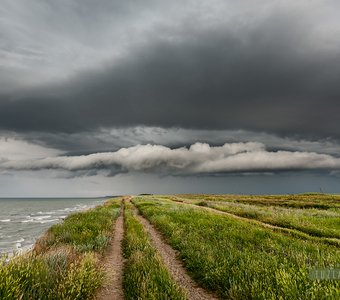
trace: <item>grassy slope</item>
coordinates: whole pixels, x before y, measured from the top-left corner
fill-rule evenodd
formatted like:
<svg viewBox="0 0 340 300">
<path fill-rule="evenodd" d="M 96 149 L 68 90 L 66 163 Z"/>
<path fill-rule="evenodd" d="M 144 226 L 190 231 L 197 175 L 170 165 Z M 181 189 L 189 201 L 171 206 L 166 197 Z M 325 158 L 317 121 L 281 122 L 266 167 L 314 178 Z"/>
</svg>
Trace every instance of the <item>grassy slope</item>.
<svg viewBox="0 0 340 300">
<path fill-rule="evenodd" d="M 155 248 L 151 245 L 147 235 L 142 225 L 134 216 L 131 204 L 127 203 L 124 215 L 125 215 L 125 225 L 126 231 L 123 246 L 124 255 L 127 260 L 125 268 L 123 284 L 126 299 L 151 299 L 158 300 L 165 299 L 184 300 L 186 297 L 173 280 L 167 270 Z"/>
<path fill-rule="evenodd" d="M 340 239 L 340 208 L 338 212 L 332 211 L 313 209 L 300 209 L 286 208 L 274 206 L 262 206 L 238 203 L 207 201 L 203 201 L 196 204 L 206 206 L 219 210 L 234 214 L 242 217 L 259 220 L 259 221 L 270 224 L 287 228 L 295 229 L 314 236 Z"/>
<path fill-rule="evenodd" d="M 99 251 L 105 247 L 109 240 L 114 220 L 118 217 L 120 209 L 120 200 L 113 200 L 102 206 L 100 206 L 95 209 L 70 215 L 70 216 L 65 219 L 63 223 L 57 224 L 51 227 L 47 232 L 45 236 L 38 240 L 35 246 L 35 250 L 38 252 L 46 252 L 49 248 L 64 245 L 68 245 L 73 247 L 77 252 L 95 251 Z"/>
<path fill-rule="evenodd" d="M 335 247 L 283 235 L 264 228 L 228 217 L 204 211 L 199 208 L 191 207 L 164 200 L 158 201 L 154 199 L 139 198 L 134 201 L 145 216 L 168 238 L 169 242 L 175 249 L 179 250 L 186 267 L 195 279 L 205 288 L 215 290 L 223 297 L 235 299 L 328 299 L 335 299 L 339 296 L 340 283 L 336 281 L 313 281 L 308 278 L 308 268 L 313 267 L 334 267 L 340 262 L 340 250 Z"/>
<path fill-rule="evenodd" d="M 178 195 L 172 198 L 178 199 L 182 199 L 195 201 L 202 201 L 202 199 L 209 201 L 219 201 L 234 202 L 248 204 L 267 206 L 278 206 L 292 208 L 299 208 L 303 209 L 307 208 L 324 209 L 340 209 L 340 195 L 322 194 L 312 193 L 314 194 L 306 194 L 284 195 L 189 195 L 191 194 L 183 195 Z"/>
<path fill-rule="evenodd" d="M 44 236 L 36 243 L 34 251 L 26 255 L 13 258 L 6 264 L 4 258 L 0 263 L 0 299 L 88 299 L 102 283 L 104 279 L 104 273 L 99 267 L 98 259 L 100 251 L 104 248 L 109 240 L 114 220 L 119 215 L 120 205 L 120 200 L 112 200 L 103 207 L 99 207 L 92 210 L 71 215 L 62 223 L 52 226 Z"/>
</svg>

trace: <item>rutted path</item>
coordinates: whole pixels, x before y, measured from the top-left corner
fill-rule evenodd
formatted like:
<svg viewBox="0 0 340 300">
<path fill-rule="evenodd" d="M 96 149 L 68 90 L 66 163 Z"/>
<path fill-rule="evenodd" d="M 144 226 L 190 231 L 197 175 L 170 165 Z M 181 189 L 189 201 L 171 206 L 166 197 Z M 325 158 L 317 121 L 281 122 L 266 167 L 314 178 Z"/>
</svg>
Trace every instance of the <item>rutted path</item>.
<svg viewBox="0 0 340 300">
<path fill-rule="evenodd" d="M 123 205 L 120 214 L 115 223 L 113 237 L 105 255 L 104 258 L 103 264 L 106 270 L 108 270 L 108 280 L 106 284 L 101 288 L 97 294 L 94 299 L 99 300 L 123 300 L 124 298 L 123 286 L 122 285 L 124 265 L 124 260 L 122 252 L 122 242 L 124 234 L 124 214 L 123 210 L 124 204 L 125 199 L 130 199 L 128 198 L 123 199 Z"/>
<path fill-rule="evenodd" d="M 314 236 L 303 231 L 296 229 L 283 227 L 275 225 L 258 220 L 245 217 L 239 216 L 235 214 L 217 209 L 212 207 L 202 206 L 192 203 L 184 202 L 173 199 L 168 199 L 179 204 L 192 206 L 193 207 L 198 208 L 212 212 L 217 214 L 226 215 L 239 220 L 250 223 L 262 226 L 263 227 L 271 229 L 275 231 L 279 231 L 283 233 L 290 234 L 306 238 L 317 241 L 319 241 L 338 246 L 340 245 L 340 240 L 336 238 L 332 238 L 324 237 Z"/>
<path fill-rule="evenodd" d="M 170 273 L 178 284 L 183 288 L 187 295 L 188 299 L 197 300 L 212 299 L 218 299 L 215 295 L 206 291 L 197 285 L 197 284 L 187 273 L 183 266 L 181 261 L 178 258 L 177 260 L 176 251 L 170 247 L 164 240 L 162 236 L 154 227 L 150 222 L 138 213 L 138 209 L 136 207 L 136 215 L 138 219 L 142 224 L 149 235 L 152 245 L 157 249 Z"/>
</svg>

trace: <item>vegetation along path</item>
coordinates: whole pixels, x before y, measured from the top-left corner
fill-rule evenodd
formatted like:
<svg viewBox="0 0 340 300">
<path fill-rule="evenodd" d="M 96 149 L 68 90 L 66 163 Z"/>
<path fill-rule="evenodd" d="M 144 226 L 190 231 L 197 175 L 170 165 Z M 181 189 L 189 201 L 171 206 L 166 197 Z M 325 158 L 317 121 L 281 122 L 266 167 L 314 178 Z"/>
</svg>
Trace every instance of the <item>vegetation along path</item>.
<svg viewBox="0 0 340 300">
<path fill-rule="evenodd" d="M 120 214 L 115 223 L 113 237 L 109 246 L 107 250 L 103 264 L 105 269 L 108 270 L 108 278 L 107 283 L 103 287 L 98 293 L 95 299 L 100 300 L 110 300 L 108 299 L 122 300 L 124 299 L 124 295 L 122 283 L 124 263 L 124 260 L 122 252 L 122 242 L 124 234 L 124 214 L 123 212 L 125 199 L 122 199 L 123 203 Z"/>
<path fill-rule="evenodd" d="M 209 211 L 218 214 L 229 216 L 236 219 L 246 222 L 259 225 L 279 232 L 295 236 L 306 239 L 313 240 L 324 243 L 333 245 L 340 246 L 340 240 L 336 238 L 319 237 L 311 235 L 305 232 L 301 231 L 297 229 L 288 228 L 270 224 L 262 221 L 241 216 L 225 211 L 220 210 L 217 208 L 207 206 L 203 206 L 198 204 L 180 201 L 175 199 L 168 199 L 179 204 L 183 205 L 187 205 Z"/>
<path fill-rule="evenodd" d="M 217 297 L 201 288 L 197 284 L 187 273 L 183 266 L 181 261 L 177 258 L 175 250 L 169 245 L 164 241 L 162 236 L 154 227 L 148 220 L 138 213 L 137 215 L 138 219 L 142 224 L 150 236 L 152 244 L 156 247 L 169 271 L 178 284 L 184 289 L 189 300 L 190 299 L 201 300 L 206 299 L 218 299 Z M 135 212 L 138 212 L 137 207 Z"/>
</svg>

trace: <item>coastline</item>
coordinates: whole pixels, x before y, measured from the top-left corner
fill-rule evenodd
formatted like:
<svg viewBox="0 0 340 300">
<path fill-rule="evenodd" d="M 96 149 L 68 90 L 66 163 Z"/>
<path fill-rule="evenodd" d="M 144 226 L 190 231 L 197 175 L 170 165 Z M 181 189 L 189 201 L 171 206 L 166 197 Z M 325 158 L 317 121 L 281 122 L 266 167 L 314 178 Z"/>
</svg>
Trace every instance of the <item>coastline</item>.
<svg viewBox="0 0 340 300">
<path fill-rule="evenodd" d="M 113 224 L 120 212 L 120 199 L 108 200 L 93 208 L 88 208 L 79 212 L 71 214 L 62 222 L 53 225 L 40 236 L 33 245 L 11 255 L 3 256 L 0 271 L 0 276 L 7 280 L 0 284 L 1 296 L 5 299 L 19 298 L 30 295 L 40 299 L 82 299 L 90 297 L 100 287 L 106 275 L 100 266 L 100 258 L 111 237 Z M 83 228 L 80 232 L 77 228 Z"/>
<path fill-rule="evenodd" d="M 20 253 L 34 246 L 35 242 L 52 226 L 60 223 L 69 215 L 76 212 L 85 211 L 103 203 L 108 200 L 105 198 L 40 198 L 42 199 L 20 198 L 11 199 L 5 198 L 0 199 L 0 256 L 7 255 L 13 256 L 16 253 Z"/>
</svg>

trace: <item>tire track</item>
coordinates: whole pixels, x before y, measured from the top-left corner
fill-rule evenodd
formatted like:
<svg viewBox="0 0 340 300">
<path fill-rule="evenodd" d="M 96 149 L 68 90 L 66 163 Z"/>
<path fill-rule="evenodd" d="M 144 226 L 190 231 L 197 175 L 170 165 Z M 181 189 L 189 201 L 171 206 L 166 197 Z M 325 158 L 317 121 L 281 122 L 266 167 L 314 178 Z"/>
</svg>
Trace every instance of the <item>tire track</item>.
<svg viewBox="0 0 340 300">
<path fill-rule="evenodd" d="M 193 300 L 211 300 L 218 299 L 215 295 L 209 292 L 198 286 L 196 282 L 188 275 L 180 260 L 177 257 L 176 251 L 169 245 L 165 242 L 163 237 L 154 227 L 148 220 L 141 215 L 134 204 L 136 216 L 141 223 L 144 227 L 147 233 L 149 234 L 152 245 L 157 249 L 170 273 L 176 281 L 186 293 L 188 299 Z"/>
<path fill-rule="evenodd" d="M 181 205 L 186 205 L 194 207 L 200 209 L 209 211 L 217 214 L 226 215 L 238 220 L 261 226 L 267 228 L 271 229 L 274 231 L 292 235 L 307 239 L 321 242 L 326 243 L 331 245 L 340 246 L 340 240 L 336 238 L 320 237 L 309 234 L 303 231 L 297 229 L 289 228 L 273 225 L 269 223 L 263 222 L 259 220 L 239 216 L 235 214 L 220 210 L 216 208 L 198 205 L 193 203 L 183 202 L 179 200 L 173 199 L 168 199 Z"/>
<path fill-rule="evenodd" d="M 106 284 L 102 287 L 94 298 L 94 299 L 99 300 L 124 300 L 123 282 L 124 260 L 122 250 L 122 242 L 124 234 L 124 212 L 123 214 L 124 206 L 124 202 L 126 198 L 122 200 L 123 202 L 120 214 L 115 223 L 113 237 L 105 254 L 103 263 L 105 270 L 107 270 L 108 279 Z"/>
</svg>

